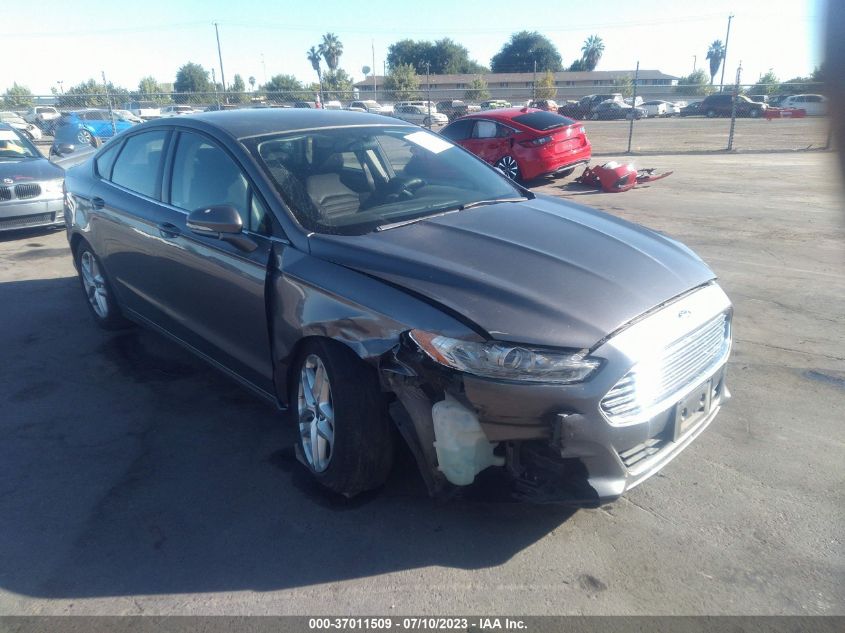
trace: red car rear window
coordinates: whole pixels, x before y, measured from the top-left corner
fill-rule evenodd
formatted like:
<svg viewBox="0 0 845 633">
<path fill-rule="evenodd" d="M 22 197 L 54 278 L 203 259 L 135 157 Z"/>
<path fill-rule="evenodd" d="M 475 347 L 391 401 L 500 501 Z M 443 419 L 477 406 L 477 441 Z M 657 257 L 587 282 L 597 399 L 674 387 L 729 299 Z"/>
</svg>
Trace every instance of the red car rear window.
<svg viewBox="0 0 845 633">
<path fill-rule="evenodd" d="M 544 111 L 537 111 L 523 114 L 513 117 L 513 121 L 539 131 L 545 131 L 556 128 L 569 126 L 575 123 L 575 121 L 567 117 L 555 113 Z"/>
</svg>

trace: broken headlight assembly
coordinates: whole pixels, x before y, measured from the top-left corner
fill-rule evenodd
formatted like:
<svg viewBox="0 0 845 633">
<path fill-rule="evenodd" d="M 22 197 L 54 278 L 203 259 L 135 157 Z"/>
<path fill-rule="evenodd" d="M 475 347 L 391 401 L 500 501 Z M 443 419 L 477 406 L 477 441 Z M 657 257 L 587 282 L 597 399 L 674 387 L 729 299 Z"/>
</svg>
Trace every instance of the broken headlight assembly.
<svg viewBox="0 0 845 633">
<path fill-rule="evenodd" d="M 601 360 L 586 356 L 586 351 L 569 352 L 532 348 L 499 342 L 473 342 L 456 339 L 420 330 L 410 330 L 409 337 L 427 356 L 437 363 L 455 370 L 482 377 L 523 382 L 565 384 L 582 382 L 592 375 L 601 364 Z"/>
</svg>

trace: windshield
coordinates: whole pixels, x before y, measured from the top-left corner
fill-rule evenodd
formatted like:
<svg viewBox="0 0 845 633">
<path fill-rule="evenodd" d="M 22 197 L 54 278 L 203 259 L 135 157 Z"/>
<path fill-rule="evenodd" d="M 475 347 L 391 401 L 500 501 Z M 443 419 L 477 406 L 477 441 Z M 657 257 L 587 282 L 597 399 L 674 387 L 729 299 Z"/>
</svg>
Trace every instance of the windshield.
<svg viewBox="0 0 845 633">
<path fill-rule="evenodd" d="M 477 203 L 525 197 L 523 193 L 504 177 L 444 138 L 426 131 L 407 127 L 367 127 L 320 129 L 292 134 L 282 134 L 249 139 L 246 144 L 265 169 L 285 202 L 302 225 L 314 232 L 354 235 L 369 232 L 385 225 L 393 225 L 465 207 Z"/>
<path fill-rule="evenodd" d="M 41 156 L 32 144 L 12 130 L 4 130 L 0 129 L 0 161 L 10 159 L 33 158 Z"/>
</svg>

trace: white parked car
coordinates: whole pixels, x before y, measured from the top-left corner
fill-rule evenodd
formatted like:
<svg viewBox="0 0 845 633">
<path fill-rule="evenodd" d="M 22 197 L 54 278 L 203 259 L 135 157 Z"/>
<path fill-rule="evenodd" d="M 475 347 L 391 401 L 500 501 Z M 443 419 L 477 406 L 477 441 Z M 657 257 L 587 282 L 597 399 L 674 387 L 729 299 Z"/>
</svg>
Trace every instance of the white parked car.
<svg viewBox="0 0 845 633">
<path fill-rule="evenodd" d="M 188 105 L 170 105 L 161 109 L 161 117 L 168 117 L 188 115 L 196 113 L 196 110 L 192 107 Z"/>
<path fill-rule="evenodd" d="M 323 105 L 323 109 L 330 110 L 339 110 L 343 109 L 340 101 L 335 100 L 326 101 Z"/>
<path fill-rule="evenodd" d="M 42 132 L 40 128 L 33 123 L 29 123 L 23 119 L 20 115 L 15 112 L 9 111 L 0 111 L 0 122 L 5 123 L 25 134 L 31 140 L 40 140 L 42 136 Z"/>
<path fill-rule="evenodd" d="M 45 130 L 50 126 L 51 122 L 57 121 L 60 115 L 57 109 L 51 106 L 33 106 L 28 112 L 23 115 L 23 119 L 28 123 L 38 126 L 41 130 Z"/>
<path fill-rule="evenodd" d="M 354 101 L 349 105 L 348 110 L 354 110 L 358 109 L 367 112 L 377 114 L 385 114 L 385 108 L 377 102 L 373 100 L 360 100 L 358 101 Z"/>
<path fill-rule="evenodd" d="M 432 104 L 431 111 L 426 107 L 415 105 L 394 106 L 393 116 L 404 121 L 415 124 L 428 127 L 432 125 L 445 125 L 449 122 L 447 115 L 437 112 Z"/>
<path fill-rule="evenodd" d="M 641 104 L 641 107 L 647 111 L 649 117 L 657 117 L 679 115 L 680 113 L 680 106 L 675 103 L 662 100 L 650 100 Z"/>
<path fill-rule="evenodd" d="M 807 116 L 817 116 L 827 114 L 827 99 L 823 95 L 813 94 L 802 94 L 789 96 L 779 103 L 778 107 L 783 108 L 796 108 L 805 109 Z"/>
<path fill-rule="evenodd" d="M 134 124 L 142 123 L 143 119 L 135 114 L 128 110 L 120 109 L 114 109 L 113 113 L 119 118 Z"/>
<path fill-rule="evenodd" d="M 159 105 L 151 101 L 131 101 L 123 104 L 122 109 L 130 112 L 138 118 L 145 120 L 155 119 L 161 117 L 161 109 Z"/>
</svg>

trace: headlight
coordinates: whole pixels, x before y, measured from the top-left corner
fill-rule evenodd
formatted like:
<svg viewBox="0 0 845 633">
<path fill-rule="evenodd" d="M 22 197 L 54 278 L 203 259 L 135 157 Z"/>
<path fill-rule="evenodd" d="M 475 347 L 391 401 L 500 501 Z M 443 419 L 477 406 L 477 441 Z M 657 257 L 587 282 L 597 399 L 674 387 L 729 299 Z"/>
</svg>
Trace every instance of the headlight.
<svg viewBox="0 0 845 633">
<path fill-rule="evenodd" d="M 412 330 L 409 334 L 411 338 L 424 353 L 437 363 L 456 370 L 484 377 L 528 382 L 565 384 L 584 381 L 601 365 L 600 360 L 586 356 L 586 352 L 562 352 L 528 348 L 499 342 L 468 342 L 420 330 Z"/>
<path fill-rule="evenodd" d="M 59 194 L 63 194 L 63 179 L 56 180 L 48 181 L 43 184 L 43 191 L 46 193 Z"/>
</svg>

